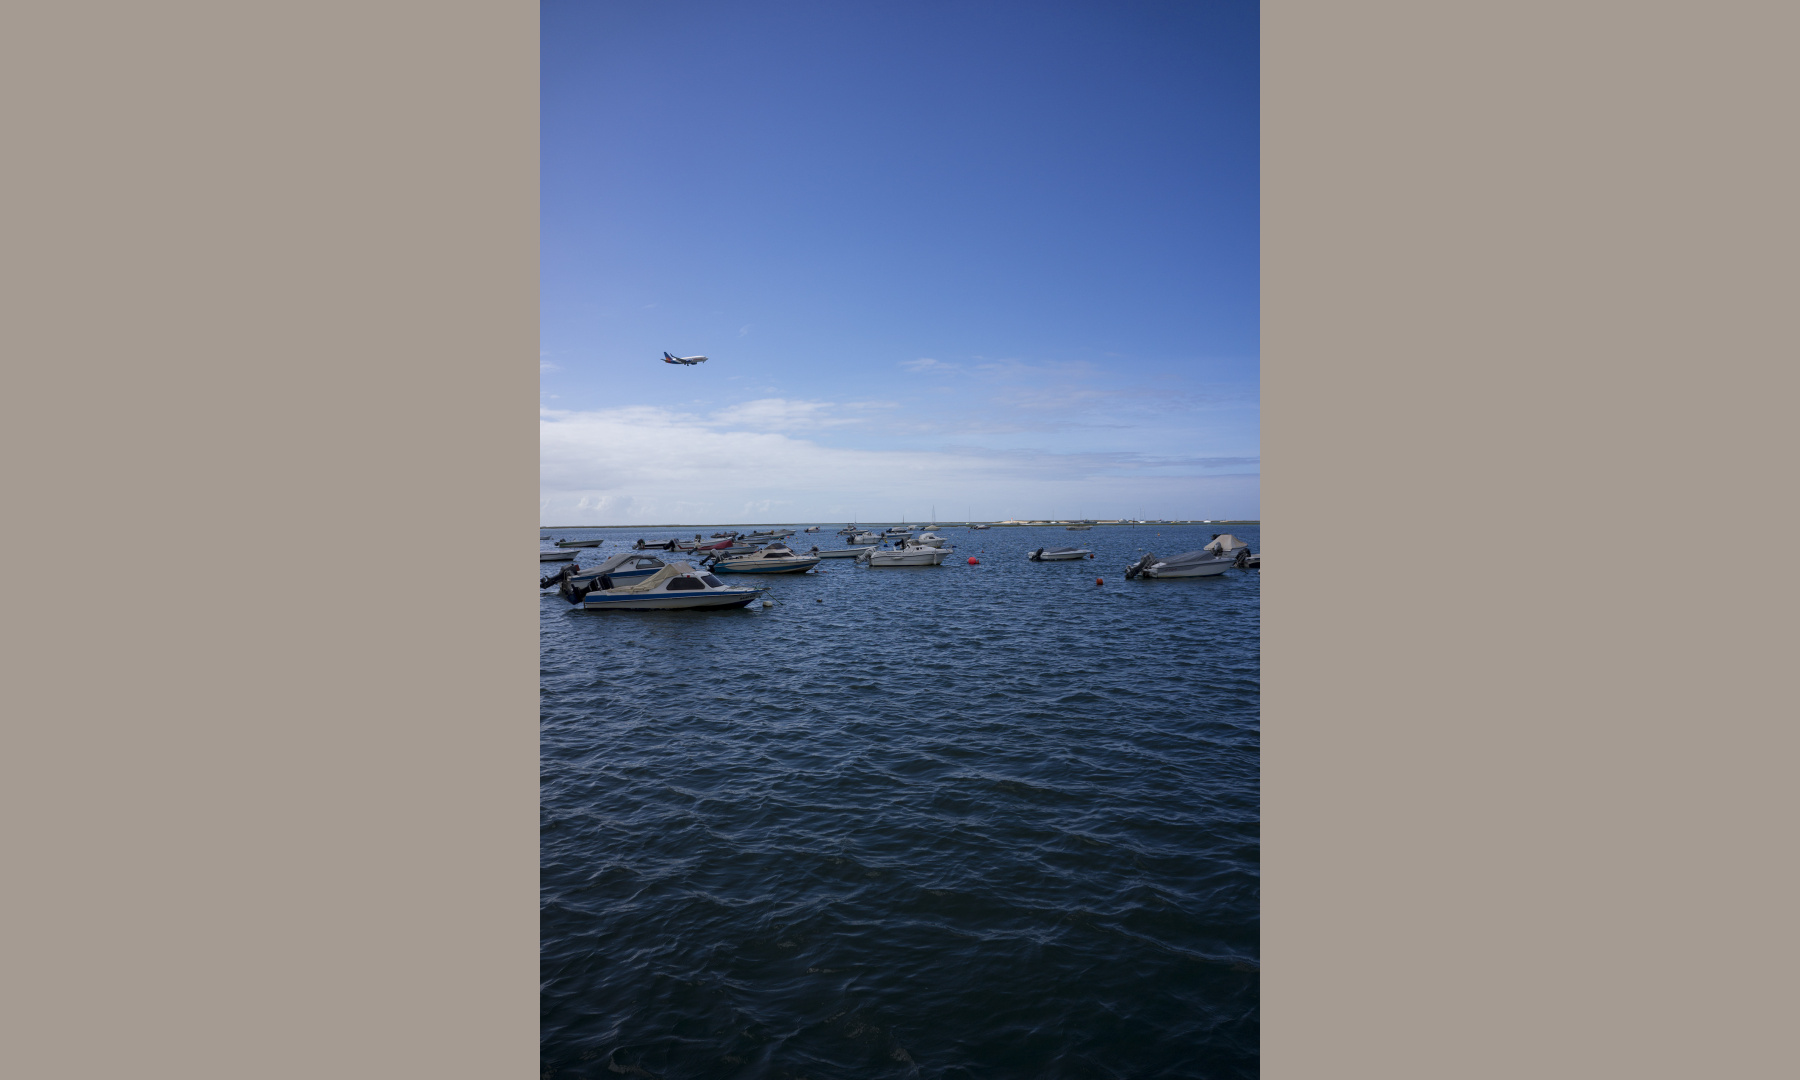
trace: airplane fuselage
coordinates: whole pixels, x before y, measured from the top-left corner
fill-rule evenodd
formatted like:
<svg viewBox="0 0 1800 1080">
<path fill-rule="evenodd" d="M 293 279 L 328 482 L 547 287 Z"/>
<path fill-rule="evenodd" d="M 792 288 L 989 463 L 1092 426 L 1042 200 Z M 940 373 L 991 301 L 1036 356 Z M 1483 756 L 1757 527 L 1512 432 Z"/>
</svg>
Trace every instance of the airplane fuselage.
<svg viewBox="0 0 1800 1080">
<path fill-rule="evenodd" d="M 701 355 L 685 357 L 676 357 L 666 352 L 662 359 L 666 363 L 690 366 L 707 361 L 708 357 Z"/>
</svg>

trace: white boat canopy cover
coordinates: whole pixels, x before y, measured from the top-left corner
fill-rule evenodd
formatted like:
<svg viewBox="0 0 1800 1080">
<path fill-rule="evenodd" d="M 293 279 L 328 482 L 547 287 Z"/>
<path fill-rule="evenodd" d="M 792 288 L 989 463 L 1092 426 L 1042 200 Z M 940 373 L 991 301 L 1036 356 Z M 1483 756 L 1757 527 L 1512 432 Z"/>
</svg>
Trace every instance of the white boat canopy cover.
<svg viewBox="0 0 1800 1080">
<path fill-rule="evenodd" d="M 1231 554 L 1241 549 L 1247 549 L 1250 545 L 1244 541 L 1230 534 L 1219 534 L 1211 542 L 1203 547 L 1202 551 L 1223 554 Z"/>
<path fill-rule="evenodd" d="M 778 543 L 772 543 L 753 553 L 742 557 L 751 559 L 758 558 L 790 558 L 795 557 L 796 553 L 786 545 Z"/>
<path fill-rule="evenodd" d="M 674 562 L 664 566 L 651 576 L 627 585 L 620 585 L 608 590 L 608 594 L 635 594 L 661 591 L 664 582 L 679 576 L 699 576 L 698 572 L 685 562 Z"/>
</svg>

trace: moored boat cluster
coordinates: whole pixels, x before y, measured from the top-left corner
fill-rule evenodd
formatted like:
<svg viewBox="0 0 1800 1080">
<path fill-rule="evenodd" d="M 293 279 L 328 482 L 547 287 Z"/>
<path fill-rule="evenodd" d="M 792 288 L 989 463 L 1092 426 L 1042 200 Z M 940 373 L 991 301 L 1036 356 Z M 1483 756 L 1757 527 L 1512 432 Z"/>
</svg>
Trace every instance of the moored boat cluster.
<svg viewBox="0 0 1800 1080">
<path fill-rule="evenodd" d="M 604 540 L 559 540 L 540 552 L 540 560 L 566 563 L 558 572 L 540 578 L 540 589 L 555 588 L 568 604 L 590 610 L 654 610 L 743 607 L 760 597 L 767 589 L 728 583 L 717 575 L 807 573 L 826 559 L 846 558 L 871 568 L 939 566 L 955 551 L 935 525 L 920 527 L 895 526 L 878 532 L 854 524 L 838 531 L 846 547 L 799 551 L 785 542 L 797 533 L 788 528 L 651 542 L 639 539 L 628 549 L 585 568 L 575 565 L 577 550 L 598 548 Z M 1216 534 L 1202 549 L 1164 558 L 1149 552 L 1125 569 L 1126 580 L 1216 576 L 1234 568 L 1260 570 L 1260 560 L 1243 540 L 1229 534 Z M 1062 562 L 1096 558 L 1086 547 L 1039 547 L 1025 555 L 1032 562 Z M 692 554 L 693 561 L 666 561 L 651 552 Z M 816 525 L 803 532 L 820 531 Z"/>
</svg>

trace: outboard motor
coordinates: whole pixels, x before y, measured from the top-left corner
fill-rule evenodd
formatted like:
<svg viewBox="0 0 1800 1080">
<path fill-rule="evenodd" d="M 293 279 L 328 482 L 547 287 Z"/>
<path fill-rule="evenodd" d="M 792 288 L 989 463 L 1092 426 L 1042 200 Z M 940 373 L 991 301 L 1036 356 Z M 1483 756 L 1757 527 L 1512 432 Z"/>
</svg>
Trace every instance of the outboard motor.
<svg viewBox="0 0 1800 1080">
<path fill-rule="evenodd" d="M 1028 554 L 1028 560 L 1033 561 L 1042 561 L 1041 557 L 1043 550 L 1042 546 L 1040 548 Z"/>
<path fill-rule="evenodd" d="M 564 580 L 559 590 L 560 595 L 572 606 L 580 604 L 585 597 L 591 591 L 591 586 L 574 587 L 569 580 Z"/>
<path fill-rule="evenodd" d="M 1155 563 L 1156 559 L 1154 553 L 1146 553 L 1141 559 L 1126 568 L 1125 573 L 1127 580 L 1132 580 L 1141 575 L 1143 571 Z"/>
<path fill-rule="evenodd" d="M 572 562 L 564 565 L 557 573 L 540 578 L 540 589 L 545 589 L 569 579 L 574 574 L 576 569 Z"/>
<path fill-rule="evenodd" d="M 1249 549 L 1246 547 L 1238 550 L 1234 563 L 1234 567 L 1241 568 L 1247 567 L 1249 559 Z"/>
</svg>

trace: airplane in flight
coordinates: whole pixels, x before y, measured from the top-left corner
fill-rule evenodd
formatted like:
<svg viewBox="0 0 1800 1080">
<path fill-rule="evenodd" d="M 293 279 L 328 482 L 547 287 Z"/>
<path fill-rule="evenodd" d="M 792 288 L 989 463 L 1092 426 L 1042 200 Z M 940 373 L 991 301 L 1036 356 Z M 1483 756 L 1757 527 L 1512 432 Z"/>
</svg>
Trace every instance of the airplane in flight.
<svg viewBox="0 0 1800 1080">
<path fill-rule="evenodd" d="M 665 363 L 690 366 L 706 362 L 708 357 L 700 355 L 685 357 L 675 357 L 665 351 L 662 358 Z"/>
</svg>

